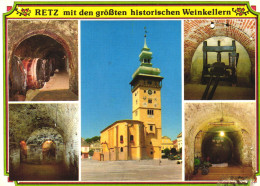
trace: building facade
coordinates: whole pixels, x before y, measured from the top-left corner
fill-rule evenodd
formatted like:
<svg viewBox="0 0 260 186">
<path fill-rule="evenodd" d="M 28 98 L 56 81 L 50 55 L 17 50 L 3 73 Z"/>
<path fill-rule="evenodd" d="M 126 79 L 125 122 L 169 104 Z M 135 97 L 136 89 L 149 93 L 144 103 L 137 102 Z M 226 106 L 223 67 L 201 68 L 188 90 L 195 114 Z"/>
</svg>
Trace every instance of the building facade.
<svg viewBox="0 0 260 186">
<path fill-rule="evenodd" d="M 173 147 L 174 148 L 173 140 L 172 142 L 171 139 L 169 137 L 165 136 L 162 137 L 161 150 L 167 149 L 167 147 L 170 151 Z"/>
<path fill-rule="evenodd" d="M 132 76 L 132 81 L 130 82 L 132 95 L 132 120 L 123 120 L 117 121 L 103 130 L 101 132 L 101 141 L 103 152 L 100 159 L 109 160 L 127 160 L 131 159 L 135 160 L 144 159 L 161 159 L 161 93 L 162 81 L 163 77 L 160 76 L 160 69 L 152 67 L 151 58 L 152 60 L 152 53 L 146 43 L 146 35 L 143 47 L 139 56 L 140 65 Z"/>
<path fill-rule="evenodd" d="M 182 131 L 177 137 L 177 150 L 180 150 L 182 147 Z"/>
</svg>

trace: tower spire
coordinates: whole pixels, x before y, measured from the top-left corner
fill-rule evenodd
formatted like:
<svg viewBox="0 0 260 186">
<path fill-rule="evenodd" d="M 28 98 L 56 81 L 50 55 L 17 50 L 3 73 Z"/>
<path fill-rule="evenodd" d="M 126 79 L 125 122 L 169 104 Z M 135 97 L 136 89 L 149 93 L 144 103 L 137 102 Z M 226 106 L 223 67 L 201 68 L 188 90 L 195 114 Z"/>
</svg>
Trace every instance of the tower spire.
<svg viewBox="0 0 260 186">
<path fill-rule="evenodd" d="M 144 38 L 144 47 L 143 47 L 139 56 L 139 61 L 141 62 L 141 66 L 152 66 L 151 60 L 152 58 L 152 53 L 148 47 L 146 41 L 147 33 L 148 33 L 146 29 L 146 27 L 144 27 L 145 31 Z"/>
<path fill-rule="evenodd" d="M 145 31 L 144 38 L 144 47 L 142 48 L 148 48 L 146 41 L 147 33 L 148 33 L 146 29 L 146 27 L 144 27 Z"/>
</svg>

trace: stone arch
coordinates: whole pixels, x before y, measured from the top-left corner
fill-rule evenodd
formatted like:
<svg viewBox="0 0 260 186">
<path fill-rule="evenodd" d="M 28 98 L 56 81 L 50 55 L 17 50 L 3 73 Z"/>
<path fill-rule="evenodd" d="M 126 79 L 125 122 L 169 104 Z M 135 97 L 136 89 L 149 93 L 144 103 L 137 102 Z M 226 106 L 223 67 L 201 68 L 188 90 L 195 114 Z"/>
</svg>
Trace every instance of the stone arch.
<svg viewBox="0 0 260 186">
<path fill-rule="evenodd" d="M 55 160 L 56 158 L 56 145 L 54 141 L 52 140 L 48 140 L 44 141 L 42 145 L 42 149 L 43 161 L 47 161 L 46 162 Z"/>
<path fill-rule="evenodd" d="M 184 23 L 184 79 L 185 83 L 190 82 L 190 74 L 191 64 L 192 58 L 196 49 L 200 43 L 209 38 L 216 36 L 224 36 L 229 37 L 241 43 L 246 50 L 250 58 L 252 69 L 251 67 L 252 77 L 256 76 L 255 75 L 255 55 L 256 23 L 255 19 L 206 19 L 201 20 L 200 18 L 195 20 L 185 20 Z M 210 22 L 218 23 L 214 29 L 210 28 Z M 226 22 L 227 23 L 233 26 L 225 26 Z M 252 40 L 249 38 L 252 37 Z M 242 33 L 245 32 L 246 34 Z"/>
<path fill-rule="evenodd" d="M 20 43 L 31 37 L 35 37 L 36 35 L 40 35 L 48 37 L 56 41 L 63 47 L 66 54 L 66 60 L 68 61 L 69 83 L 69 90 L 77 95 L 78 95 L 78 20 L 8 20 L 7 25 L 7 39 L 8 43 L 6 51 L 7 51 L 6 60 L 6 66 L 8 66 L 9 73 L 10 76 L 10 66 L 14 52 Z M 11 84 L 9 82 L 9 89 Z M 11 78 L 9 75 L 9 79 L 11 80 Z"/>
<path fill-rule="evenodd" d="M 64 141 L 62 136 L 58 131 L 53 128 L 45 127 L 38 129 L 31 133 L 30 137 L 28 138 L 26 142 L 28 147 L 28 153 L 27 162 L 29 163 L 33 162 L 34 163 L 42 163 L 44 158 L 43 156 L 44 156 L 43 146 L 46 141 L 49 141 L 55 144 L 55 155 L 54 162 L 59 162 L 63 161 L 64 157 Z"/>
<path fill-rule="evenodd" d="M 73 81 L 71 72 L 76 70 L 73 62 L 71 49 L 67 42 L 63 38 L 57 34 L 51 31 L 45 29 L 41 29 L 30 32 L 26 34 L 13 45 L 11 54 L 11 58 L 8 60 L 13 60 L 15 55 L 21 58 L 29 57 L 32 58 L 46 58 L 50 61 L 54 61 L 56 62 L 51 62 L 56 64 L 57 69 L 61 70 L 65 70 L 69 76 L 69 80 L 70 82 L 68 86 L 70 86 L 72 81 Z M 16 77 L 11 77 L 13 76 L 12 69 L 12 61 L 9 61 L 9 72 L 11 83 L 14 82 Z M 17 92 L 12 92 L 12 89 L 10 86 L 10 97 Z"/>
<path fill-rule="evenodd" d="M 10 58 L 11 60 L 14 54 L 15 56 L 15 52 L 21 43 L 30 38 L 36 36 L 40 36 L 40 35 L 49 37 L 51 38 L 60 44 L 64 49 L 66 53 L 69 63 L 70 68 L 73 68 L 72 57 L 72 53 L 70 48 L 66 41 L 60 36 L 57 34 L 51 31 L 44 29 L 39 29 L 41 30 L 36 30 L 28 33 L 26 34 L 14 44 L 12 49 L 11 58 Z M 45 56 L 40 56 L 43 57 Z"/>
<path fill-rule="evenodd" d="M 232 142 L 232 157 L 235 158 L 235 162 L 229 162 L 234 163 L 244 166 L 248 166 L 252 167 L 252 173 L 255 169 L 255 164 L 253 160 L 255 159 L 254 152 L 255 154 L 254 144 L 256 143 L 255 138 L 256 136 L 254 132 L 255 130 L 255 107 L 254 103 L 186 103 L 185 106 L 185 167 L 186 180 L 191 178 L 194 168 L 194 157 L 200 157 L 204 159 L 208 157 L 203 156 L 203 140 L 205 140 L 208 132 L 214 133 L 222 131 L 225 131 Z M 210 135 L 207 140 L 211 140 Z"/>
</svg>

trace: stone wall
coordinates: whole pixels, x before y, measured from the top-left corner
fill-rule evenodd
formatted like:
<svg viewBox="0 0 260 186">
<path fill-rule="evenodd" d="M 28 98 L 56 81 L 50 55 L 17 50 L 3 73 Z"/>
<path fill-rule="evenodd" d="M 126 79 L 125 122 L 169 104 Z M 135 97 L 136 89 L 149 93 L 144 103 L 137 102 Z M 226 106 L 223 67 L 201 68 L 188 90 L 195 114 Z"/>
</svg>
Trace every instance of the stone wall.
<svg viewBox="0 0 260 186">
<path fill-rule="evenodd" d="M 27 162 L 33 162 L 37 163 L 38 162 L 40 163 L 43 159 L 43 147 L 42 147 L 44 142 L 50 140 L 54 142 L 55 146 L 55 162 L 57 163 L 63 161 L 64 155 L 64 146 L 63 137 L 53 128 L 43 127 L 45 128 L 38 129 L 33 132 L 28 139 L 26 143 L 29 148 L 28 147 L 27 158 Z"/>
<path fill-rule="evenodd" d="M 8 44 L 8 49 L 7 58 L 9 66 L 9 70 L 11 70 L 10 60 L 11 60 L 13 55 L 17 55 L 20 57 L 43 57 L 49 53 L 60 53 L 62 49 L 64 51 L 69 64 L 69 84 L 70 90 L 76 94 L 78 94 L 78 21 L 72 20 L 12 20 L 8 20 L 7 26 L 8 32 L 8 36 L 7 40 Z M 22 42 L 23 47 L 19 47 Z M 46 39 L 42 39 L 44 35 Z M 33 56 L 27 56 L 28 54 Z M 42 40 L 38 43 L 36 42 Z M 45 42 L 47 40 L 50 42 Z M 34 36 L 41 36 L 37 37 Z"/>
<path fill-rule="evenodd" d="M 70 170 L 71 175 L 77 179 L 78 175 L 79 141 L 79 117 L 78 104 L 70 103 L 60 103 L 58 104 L 9 104 L 9 135 L 10 165 L 20 163 L 19 159 L 16 157 L 21 157 L 16 153 L 20 152 L 20 147 L 19 143 L 22 141 L 26 141 L 28 148 L 28 158 L 31 160 L 38 160 L 34 162 L 41 163 L 42 155 L 42 143 L 47 140 L 50 140 L 54 142 L 56 146 L 56 161 L 63 161 Z"/>
</svg>

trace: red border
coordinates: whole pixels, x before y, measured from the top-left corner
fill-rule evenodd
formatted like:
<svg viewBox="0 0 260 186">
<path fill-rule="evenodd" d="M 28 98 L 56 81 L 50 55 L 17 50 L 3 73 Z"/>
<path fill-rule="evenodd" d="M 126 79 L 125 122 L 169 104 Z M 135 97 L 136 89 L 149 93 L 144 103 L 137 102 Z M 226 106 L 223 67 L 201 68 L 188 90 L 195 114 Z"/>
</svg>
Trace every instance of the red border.
<svg viewBox="0 0 260 186">
<path fill-rule="evenodd" d="M 5 130 L 6 134 L 6 171 L 9 172 L 9 148 L 8 144 L 9 140 L 9 116 L 8 118 L 9 114 L 8 103 L 9 102 L 8 81 L 8 71 L 9 73 L 8 66 L 9 66 L 8 63 L 8 42 L 7 37 L 8 39 L 7 24 L 7 18 L 5 24 L 6 24 L 5 33 L 6 37 L 5 38 L 5 48 L 6 52 L 5 57 L 5 64 L 6 70 L 5 68 L 6 77 L 5 75 L 6 81 L 6 93 L 5 91 L 6 95 L 6 132 Z"/>
</svg>

